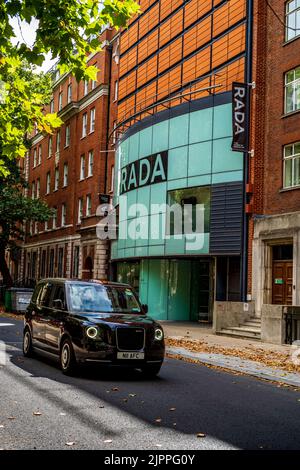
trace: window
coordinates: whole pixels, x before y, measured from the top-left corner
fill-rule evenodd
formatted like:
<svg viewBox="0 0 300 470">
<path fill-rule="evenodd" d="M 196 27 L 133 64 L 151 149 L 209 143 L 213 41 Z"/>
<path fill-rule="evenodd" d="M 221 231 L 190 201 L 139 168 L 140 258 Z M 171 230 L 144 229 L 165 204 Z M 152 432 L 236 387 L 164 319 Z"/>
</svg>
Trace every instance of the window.
<svg viewBox="0 0 300 470">
<path fill-rule="evenodd" d="M 40 180 L 38 177 L 36 184 L 36 198 L 38 199 L 40 196 Z"/>
<path fill-rule="evenodd" d="M 51 189 L 51 177 L 50 172 L 48 172 L 46 178 L 46 194 L 49 194 Z"/>
<path fill-rule="evenodd" d="M 110 191 L 113 192 L 114 190 L 114 166 L 112 166 L 111 169 L 111 176 L 110 187 Z"/>
<path fill-rule="evenodd" d="M 80 180 L 83 180 L 85 177 L 85 157 L 83 154 L 80 159 Z"/>
<path fill-rule="evenodd" d="M 54 257 L 55 257 L 54 253 L 54 249 L 52 249 L 50 250 L 49 263 L 49 268 L 48 273 L 49 277 L 53 277 L 54 271 Z"/>
<path fill-rule="evenodd" d="M 210 215 L 210 187 L 197 187 L 186 189 L 181 189 L 173 190 L 168 192 L 168 204 L 171 206 L 177 203 L 182 209 L 182 215 L 178 225 L 178 219 L 175 220 L 176 214 L 171 212 L 169 227 L 167 225 L 167 233 L 171 235 L 196 233 L 197 221 L 202 229 L 199 233 L 209 233 Z M 198 203 L 200 205 L 204 205 L 204 220 L 202 221 L 196 219 L 197 212 L 196 211 Z M 190 206 L 191 210 L 190 214 L 186 211 L 188 213 L 184 213 L 184 206 Z"/>
<path fill-rule="evenodd" d="M 34 199 L 35 199 L 35 183 L 33 180 L 31 190 L 31 198 Z"/>
<path fill-rule="evenodd" d="M 77 278 L 79 274 L 79 262 L 80 248 L 79 246 L 75 246 L 74 249 L 73 266 L 73 277 Z"/>
<path fill-rule="evenodd" d="M 50 113 L 54 113 L 54 99 L 52 98 L 50 102 Z"/>
<path fill-rule="evenodd" d="M 34 227 L 34 233 L 37 234 L 38 234 L 38 222 L 35 222 Z"/>
<path fill-rule="evenodd" d="M 94 157 L 94 151 L 92 150 L 93 151 L 89 151 L 88 158 L 88 176 L 92 176 L 93 174 Z"/>
<path fill-rule="evenodd" d="M 118 82 L 116 79 L 114 86 L 114 100 L 115 102 L 118 98 Z"/>
<path fill-rule="evenodd" d="M 56 140 L 56 152 L 59 152 L 60 150 L 60 130 L 57 131 Z"/>
<path fill-rule="evenodd" d="M 58 250 L 58 262 L 57 273 L 58 277 L 63 277 L 63 264 L 64 254 L 64 250 L 61 246 Z"/>
<path fill-rule="evenodd" d="M 59 170 L 57 167 L 55 170 L 55 178 L 54 187 L 54 191 L 57 191 L 59 186 Z"/>
<path fill-rule="evenodd" d="M 53 147 L 53 140 L 52 136 L 49 137 L 48 146 L 48 157 L 49 159 L 52 155 Z"/>
<path fill-rule="evenodd" d="M 84 82 L 84 96 L 88 94 L 89 88 L 89 82 L 90 81 L 86 80 Z"/>
<path fill-rule="evenodd" d="M 59 95 L 59 111 L 62 109 L 63 105 L 63 92 L 60 92 Z"/>
<path fill-rule="evenodd" d="M 63 185 L 65 188 L 68 184 L 68 164 L 66 163 L 64 163 L 63 172 Z"/>
<path fill-rule="evenodd" d="M 68 85 L 67 94 L 67 99 L 68 105 L 72 100 L 72 84 L 70 84 Z"/>
<path fill-rule="evenodd" d="M 42 146 L 40 145 L 38 149 L 38 162 L 39 166 L 41 164 L 42 156 Z"/>
<path fill-rule="evenodd" d="M 91 195 L 87 195 L 86 200 L 86 216 L 90 216 L 91 214 L 91 203 L 92 205 Z"/>
<path fill-rule="evenodd" d="M 288 188 L 300 185 L 300 142 L 296 142 L 298 143 L 284 146 L 284 153 L 283 184 L 284 188 Z"/>
<path fill-rule="evenodd" d="M 78 222 L 80 225 L 81 221 L 81 220 L 83 216 L 83 198 L 80 198 L 78 201 Z"/>
<path fill-rule="evenodd" d="M 115 146 L 117 139 L 117 131 L 115 130 L 117 126 L 117 121 L 114 121 L 113 124 L 113 143 Z"/>
<path fill-rule="evenodd" d="M 95 108 L 92 108 L 90 112 L 90 133 L 94 132 L 95 128 Z"/>
<path fill-rule="evenodd" d="M 61 226 L 65 226 L 66 224 L 66 204 L 64 204 L 66 203 L 62 204 L 61 222 Z"/>
<path fill-rule="evenodd" d="M 300 67 L 290 71 L 285 74 L 285 113 L 289 113 L 300 109 Z"/>
<path fill-rule="evenodd" d="M 286 41 L 288 41 L 300 35 L 300 0 L 291 0 L 286 3 L 286 17 L 285 21 L 286 27 Z"/>
<path fill-rule="evenodd" d="M 68 124 L 67 126 L 66 124 L 65 133 L 65 145 L 67 148 L 70 144 L 70 124 Z"/>
<path fill-rule="evenodd" d="M 46 260 L 46 250 L 44 250 L 42 251 L 41 262 L 41 266 L 40 277 L 43 278 L 45 277 Z"/>
<path fill-rule="evenodd" d="M 37 163 L 37 150 L 35 147 L 33 157 L 33 167 L 36 167 Z"/>
<path fill-rule="evenodd" d="M 57 209 L 56 207 L 52 208 L 54 209 L 54 211 L 52 219 L 52 226 L 54 230 L 57 226 Z"/>
<path fill-rule="evenodd" d="M 45 231 L 48 231 L 49 229 L 48 225 L 48 221 L 45 221 L 44 228 Z"/>
<path fill-rule="evenodd" d="M 83 114 L 82 127 L 82 137 L 85 137 L 87 134 L 87 113 L 85 113 Z"/>
</svg>

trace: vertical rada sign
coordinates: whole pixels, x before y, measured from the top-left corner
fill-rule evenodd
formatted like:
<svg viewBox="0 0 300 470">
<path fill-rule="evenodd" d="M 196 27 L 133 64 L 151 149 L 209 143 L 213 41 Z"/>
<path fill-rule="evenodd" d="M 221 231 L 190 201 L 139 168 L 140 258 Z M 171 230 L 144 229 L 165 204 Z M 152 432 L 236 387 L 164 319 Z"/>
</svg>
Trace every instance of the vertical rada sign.
<svg viewBox="0 0 300 470">
<path fill-rule="evenodd" d="M 233 133 L 232 150 L 235 151 L 244 152 L 248 151 L 248 91 L 249 93 L 247 84 L 234 82 L 232 90 L 232 113 Z"/>
</svg>

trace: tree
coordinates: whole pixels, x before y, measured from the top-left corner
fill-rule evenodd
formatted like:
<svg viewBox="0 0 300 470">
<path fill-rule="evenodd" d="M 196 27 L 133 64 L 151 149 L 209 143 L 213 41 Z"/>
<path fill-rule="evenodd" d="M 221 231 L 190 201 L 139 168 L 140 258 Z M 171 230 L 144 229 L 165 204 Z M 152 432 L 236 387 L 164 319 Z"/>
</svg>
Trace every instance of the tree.
<svg viewBox="0 0 300 470">
<path fill-rule="evenodd" d="M 4 177 L 9 170 L 5 162 L 24 156 L 26 152 L 26 140 L 24 136 L 31 133 L 36 125 L 39 131 L 50 133 L 62 124 L 55 114 L 43 114 L 43 108 L 45 97 L 40 87 L 36 88 L 32 85 L 34 81 L 28 81 L 22 70 L 22 66 L 26 61 L 32 73 L 32 66 L 41 66 L 45 60 L 47 54 L 51 53 L 53 59 L 58 59 L 60 72 L 63 73 L 67 71 L 73 73 L 78 81 L 84 79 L 96 79 L 97 67 L 87 65 L 88 55 L 102 49 L 98 38 L 104 25 L 109 24 L 115 28 L 124 27 L 131 16 L 139 12 L 139 7 L 134 0 L 2 0 L 0 4 L 0 143 L 2 151 L 0 157 L 0 172 Z M 13 40 L 15 36 L 11 23 L 15 19 L 20 23 L 24 21 L 30 24 L 32 20 L 37 20 L 36 39 L 32 46 L 27 45 L 25 41 L 14 44 Z M 44 76 L 43 80 L 44 86 L 47 79 Z"/>
<path fill-rule="evenodd" d="M 24 191 L 28 185 L 15 162 L 9 160 L 4 162 L 8 170 L 7 176 L 0 176 L 0 271 L 3 277 L 4 284 L 8 286 L 12 286 L 12 279 L 6 262 L 5 255 L 7 249 L 13 250 L 17 245 L 18 241 L 22 240 L 25 234 L 23 227 L 23 222 L 46 222 L 54 212 L 44 202 L 39 199 L 32 199 L 26 196 Z"/>
</svg>

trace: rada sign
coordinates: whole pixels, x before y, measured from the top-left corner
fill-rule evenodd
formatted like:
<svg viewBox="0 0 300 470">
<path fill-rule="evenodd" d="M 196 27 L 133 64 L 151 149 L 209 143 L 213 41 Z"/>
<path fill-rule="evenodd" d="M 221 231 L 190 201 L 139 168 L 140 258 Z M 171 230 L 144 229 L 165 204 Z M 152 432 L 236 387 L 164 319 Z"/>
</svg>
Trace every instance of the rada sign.
<svg viewBox="0 0 300 470">
<path fill-rule="evenodd" d="M 232 92 L 232 98 L 233 102 L 232 105 L 233 137 L 232 146 L 232 150 L 237 151 L 248 151 L 247 145 L 248 139 L 247 133 L 248 121 L 248 88 L 247 84 L 234 82 Z"/>
<path fill-rule="evenodd" d="M 120 194 L 122 194 L 137 188 L 152 184 L 163 182 L 167 180 L 168 174 L 168 151 L 164 151 L 135 161 L 121 169 L 120 190 Z"/>
</svg>

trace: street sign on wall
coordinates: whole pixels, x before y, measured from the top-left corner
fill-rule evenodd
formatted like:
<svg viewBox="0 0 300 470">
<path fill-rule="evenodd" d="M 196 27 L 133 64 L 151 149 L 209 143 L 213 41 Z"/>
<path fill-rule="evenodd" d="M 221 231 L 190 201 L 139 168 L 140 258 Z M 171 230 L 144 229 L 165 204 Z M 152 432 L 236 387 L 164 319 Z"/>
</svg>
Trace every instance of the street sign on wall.
<svg viewBox="0 0 300 470">
<path fill-rule="evenodd" d="M 247 84 L 241 83 L 233 82 L 232 89 L 232 121 L 233 131 L 232 150 L 235 151 L 244 152 L 248 151 L 248 92 L 249 92 Z"/>
</svg>

